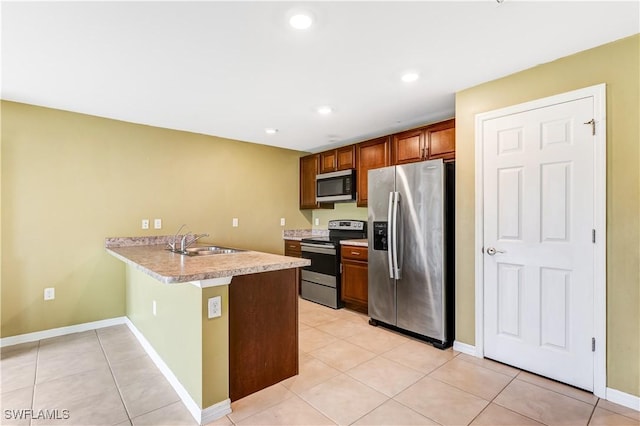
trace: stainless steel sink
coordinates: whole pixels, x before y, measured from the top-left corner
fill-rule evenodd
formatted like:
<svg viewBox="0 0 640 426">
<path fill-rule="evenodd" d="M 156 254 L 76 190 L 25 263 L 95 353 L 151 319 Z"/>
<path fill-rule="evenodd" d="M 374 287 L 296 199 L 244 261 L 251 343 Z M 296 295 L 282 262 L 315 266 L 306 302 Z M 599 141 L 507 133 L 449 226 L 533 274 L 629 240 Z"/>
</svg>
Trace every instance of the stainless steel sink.
<svg viewBox="0 0 640 426">
<path fill-rule="evenodd" d="M 214 255 L 217 254 L 231 254 L 241 252 L 242 250 L 235 249 L 231 248 L 216 246 L 199 246 L 197 247 L 190 247 L 185 250 L 187 255 L 192 256 Z"/>
</svg>

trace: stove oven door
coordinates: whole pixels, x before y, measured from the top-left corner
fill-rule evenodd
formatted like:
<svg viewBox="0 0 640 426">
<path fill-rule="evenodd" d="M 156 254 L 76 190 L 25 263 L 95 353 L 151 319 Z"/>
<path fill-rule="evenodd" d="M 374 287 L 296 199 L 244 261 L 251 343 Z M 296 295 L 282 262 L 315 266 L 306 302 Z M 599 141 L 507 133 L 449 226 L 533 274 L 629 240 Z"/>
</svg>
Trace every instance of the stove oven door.
<svg viewBox="0 0 640 426">
<path fill-rule="evenodd" d="M 340 307 L 339 267 L 336 246 L 329 244 L 321 244 L 306 242 L 302 242 L 301 247 L 302 257 L 311 260 L 311 265 L 304 267 L 301 274 L 301 298 L 325 305 L 336 309 Z"/>
</svg>

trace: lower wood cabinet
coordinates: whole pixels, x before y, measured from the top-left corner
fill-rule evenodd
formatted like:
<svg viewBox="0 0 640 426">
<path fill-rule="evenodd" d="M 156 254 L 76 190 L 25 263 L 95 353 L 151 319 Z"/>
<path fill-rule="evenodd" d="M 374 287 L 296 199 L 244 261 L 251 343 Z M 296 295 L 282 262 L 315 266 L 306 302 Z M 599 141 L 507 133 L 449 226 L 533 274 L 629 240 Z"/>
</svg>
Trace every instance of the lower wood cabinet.
<svg viewBox="0 0 640 426">
<path fill-rule="evenodd" d="M 284 243 L 284 255 L 286 256 L 297 257 L 302 257 L 301 254 L 301 248 L 300 241 L 294 240 L 285 240 Z"/>
<path fill-rule="evenodd" d="M 299 268 L 233 276 L 233 284 L 229 285 L 229 396 L 232 402 L 298 374 L 299 370 L 298 314 L 298 296 L 295 284 L 300 275 Z"/>
<path fill-rule="evenodd" d="M 343 245 L 341 249 L 342 279 L 342 291 L 341 298 L 346 307 L 366 314 L 368 313 L 368 250 L 366 247 Z"/>
</svg>

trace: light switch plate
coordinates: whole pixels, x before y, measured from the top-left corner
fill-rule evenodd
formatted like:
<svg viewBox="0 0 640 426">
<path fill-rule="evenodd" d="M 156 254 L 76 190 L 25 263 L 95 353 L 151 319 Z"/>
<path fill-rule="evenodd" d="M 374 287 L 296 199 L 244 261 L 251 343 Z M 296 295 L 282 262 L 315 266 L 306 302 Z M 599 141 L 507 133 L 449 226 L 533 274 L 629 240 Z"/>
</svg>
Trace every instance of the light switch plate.
<svg viewBox="0 0 640 426">
<path fill-rule="evenodd" d="M 285 226 L 285 218 L 281 218 L 280 221 L 280 226 Z"/>
<path fill-rule="evenodd" d="M 233 218 L 232 221 L 232 227 L 238 227 L 239 225 L 238 218 Z"/>
</svg>

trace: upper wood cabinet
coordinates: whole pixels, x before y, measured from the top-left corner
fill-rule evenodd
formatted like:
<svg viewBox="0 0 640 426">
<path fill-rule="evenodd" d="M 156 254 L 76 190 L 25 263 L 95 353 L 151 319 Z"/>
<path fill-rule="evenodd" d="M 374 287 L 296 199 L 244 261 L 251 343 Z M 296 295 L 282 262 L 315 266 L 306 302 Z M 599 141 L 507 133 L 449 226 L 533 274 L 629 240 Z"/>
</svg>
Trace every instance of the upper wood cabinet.
<svg viewBox="0 0 640 426">
<path fill-rule="evenodd" d="M 357 207 L 366 207 L 368 200 L 368 170 L 378 168 L 385 167 L 390 165 L 390 147 L 389 136 L 384 137 L 368 141 L 357 144 L 356 154 L 357 164 L 356 170 L 357 198 Z"/>
<path fill-rule="evenodd" d="M 300 209 L 334 208 L 334 203 L 316 203 L 316 176 L 319 172 L 320 166 L 320 154 L 313 154 L 300 158 Z"/>
<path fill-rule="evenodd" d="M 351 169 L 356 167 L 355 161 L 356 153 L 356 149 L 355 145 L 351 145 L 342 147 L 320 153 L 320 173 L 327 173 L 335 171 Z"/>
<path fill-rule="evenodd" d="M 425 138 L 425 129 L 421 128 L 403 132 L 393 135 L 392 140 L 392 163 L 393 165 L 422 161 L 427 158 Z"/>
<path fill-rule="evenodd" d="M 315 154 L 300 158 L 300 209 L 311 209 L 319 207 L 317 202 L 316 204 L 316 175 L 318 174 L 319 164 L 319 154 Z"/>
<path fill-rule="evenodd" d="M 433 159 L 453 160 L 455 157 L 455 120 L 453 119 L 420 128 L 399 133 L 392 136 L 392 164 L 396 165 Z"/>
<path fill-rule="evenodd" d="M 451 161 L 455 159 L 455 118 L 445 121 L 356 144 L 338 148 L 300 158 L 300 209 L 333 208 L 334 203 L 320 204 L 316 203 L 316 174 L 356 168 L 357 202 L 357 207 L 366 207 L 368 202 L 368 171 L 372 169 L 433 159 L 442 159 L 446 161 Z"/>
<path fill-rule="evenodd" d="M 455 159 L 455 119 L 452 119 L 429 126 L 426 129 L 425 139 L 428 145 L 428 159 L 434 159 L 441 158 L 445 160 L 451 160 Z"/>
</svg>

